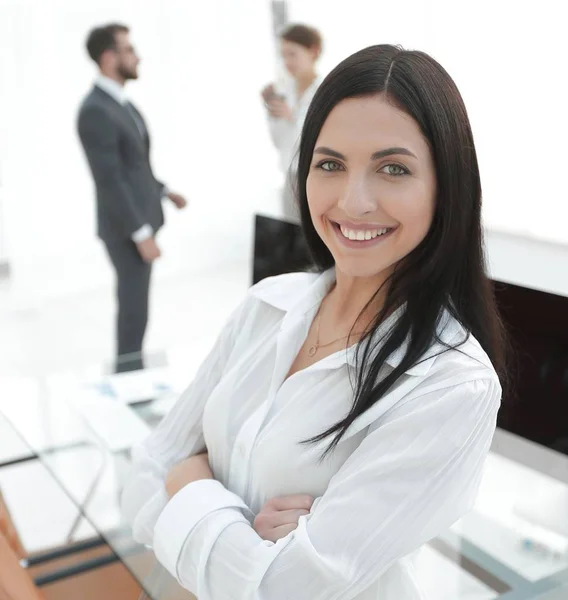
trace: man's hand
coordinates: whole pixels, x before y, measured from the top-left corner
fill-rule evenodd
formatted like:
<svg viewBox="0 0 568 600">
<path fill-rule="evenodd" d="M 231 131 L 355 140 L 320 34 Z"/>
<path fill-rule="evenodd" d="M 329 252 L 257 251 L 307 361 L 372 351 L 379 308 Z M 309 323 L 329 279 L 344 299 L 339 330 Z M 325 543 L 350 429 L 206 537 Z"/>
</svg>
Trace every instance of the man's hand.
<svg viewBox="0 0 568 600">
<path fill-rule="evenodd" d="M 284 537 L 297 528 L 299 517 L 309 514 L 311 508 L 313 503 L 313 498 L 307 495 L 292 495 L 274 498 L 268 501 L 257 515 L 253 524 L 254 529 L 262 539 L 274 542 Z"/>
<path fill-rule="evenodd" d="M 207 452 L 189 458 L 173 466 L 169 471 L 165 480 L 165 486 L 167 494 L 171 498 L 184 487 L 192 482 L 204 479 L 214 479 L 212 472 L 209 465 Z"/>
<path fill-rule="evenodd" d="M 169 192 L 171 193 L 168 193 L 168 198 L 174 203 L 177 208 L 181 210 L 187 206 L 187 200 L 181 195 L 173 192 Z"/>
<path fill-rule="evenodd" d="M 161 251 L 157 245 L 154 236 L 141 242 L 136 243 L 137 248 L 140 255 L 143 260 L 147 263 L 151 263 L 155 260 L 161 256 Z"/>
</svg>

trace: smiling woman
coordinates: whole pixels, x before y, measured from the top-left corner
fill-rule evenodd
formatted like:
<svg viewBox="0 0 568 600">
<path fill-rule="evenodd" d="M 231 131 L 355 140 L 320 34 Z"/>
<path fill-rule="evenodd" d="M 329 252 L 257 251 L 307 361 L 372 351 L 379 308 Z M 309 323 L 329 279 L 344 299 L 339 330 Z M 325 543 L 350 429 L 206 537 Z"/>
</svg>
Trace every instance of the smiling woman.
<svg viewBox="0 0 568 600">
<path fill-rule="evenodd" d="M 462 325 L 467 335 L 474 335 L 490 357 L 503 383 L 506 379 L 504 335 L 485 268 L 481 226 L 481 185 L 474 142 L 465 106 L 456 85 L 441 65 L 424 53 L 385 45 L 367 48 L 343 61 L 324 81 L 309 110 L 301 142 L 298 180 L 299 200 L 304 232 L 314 259 L 322 270 L 335 266 L 349 287 L 367 287 L 367 302 L 351 324 L 352 329 L 366 329 L 367 345 L 361 344 L 359 356 L 365 367 L 358 370 L 356 399 L 349 414 L 324 433 L 341 435 L 359 415 L 376 403 L 408 368 L 422 357 L 437 336 L 442 306 Z M 404 318 L 398 319 L 389 335 L 378 340 L 374 334 L 387 316 L 404 305 Z M 403 352 L 401 365 L 377 384 L 380 368 L 391 352 Z M 380 228 L 387 229 L 386 236 L 363 242 L 360 237 Z M 344 307 L 335 307 L 335 331 Z M 333 316 L 333 297 L 329 298 L 327 311 Z"/>
<path fill-rule="evenodd" d="M 413 553 L 460 518 L 474 503 L 502 395 L 498 374 L 503 369 L 501 327 L 484 268 L 481 228 L 481 188 L 473 139 L 463 102 L 450 76 L 428 55 L 391 46 L 373 46 L 351 56 L 330 73 L 313 98 L 302 134 L 297 179 L 303 231 L 320 273 L 291 274 L 265 280 L 254 286 L 226 327 L 195 380 L 147 442 L 134 451 L 134 467 L 122 499 L 138 540 L 152 545 L 157 557 L 199 600 L 345 600 L 417 600 L 423 597 L 414 573 Z"/>
<path fill-rule="evenodd" d="M 335 264 L 346 274 L 357 276 L 378 276 L 377 289 L 391 273 L 395 265 L 421 242 L 429 230 L 434 212 L 436 181 L 433 159 L 429 147 L 416 122 L 382 95 L 347 99 L 334 107 L 321 129 L 313 155 L 312 167 L 306 182 L 311 218 L 317 232 L 334 257 Z"/>
</svg>

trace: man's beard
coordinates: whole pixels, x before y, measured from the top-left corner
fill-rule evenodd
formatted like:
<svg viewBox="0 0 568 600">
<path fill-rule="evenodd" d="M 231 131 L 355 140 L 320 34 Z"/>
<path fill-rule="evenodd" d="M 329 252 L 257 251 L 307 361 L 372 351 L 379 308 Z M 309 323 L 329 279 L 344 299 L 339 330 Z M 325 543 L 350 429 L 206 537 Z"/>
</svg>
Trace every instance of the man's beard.
<svg viewBox="0 0 568 600">
<path fill-rule="evenodd" d="M 118 65 L 117 71 L 119 76 L 126 81 L 129 80 L 134 80 L 138 79 L 138 73 L 136 67 L 128 68 L 123 65 Z"/>
</svg>

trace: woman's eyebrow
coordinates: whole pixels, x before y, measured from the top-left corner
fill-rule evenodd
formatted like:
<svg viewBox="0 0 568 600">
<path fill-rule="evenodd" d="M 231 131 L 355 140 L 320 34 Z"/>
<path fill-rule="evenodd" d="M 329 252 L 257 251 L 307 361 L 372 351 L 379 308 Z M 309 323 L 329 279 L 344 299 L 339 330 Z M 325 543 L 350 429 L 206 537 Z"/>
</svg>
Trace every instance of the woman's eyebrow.
<svg viewBox="0 0 568 600">
<path fill-rule="evenodd" d="M 374 153 L 370 156 L 371 161 L 377 160 L 386 156 L 395 155 L 403 155 L 410 156 L 417 159 L 415 154 L 406 148 L 402 147 L 391 147 Z M 322 146 L 314 149 L 314 154 L 320 154 L 333 157 L 342 160 L 348 160 L 345 156 L 339 152 L 328 147 Z"/>
</svg>

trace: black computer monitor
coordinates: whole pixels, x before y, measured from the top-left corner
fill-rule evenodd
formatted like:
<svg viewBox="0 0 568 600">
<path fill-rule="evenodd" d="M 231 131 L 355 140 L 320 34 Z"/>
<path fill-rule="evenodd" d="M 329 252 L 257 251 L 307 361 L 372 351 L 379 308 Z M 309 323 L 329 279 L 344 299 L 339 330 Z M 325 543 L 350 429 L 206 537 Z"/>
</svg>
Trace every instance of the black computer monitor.
<svg viewBox="0 0 568 600">
<path fill-rule="evenodd" d="M 267 277 L 293 272 L 310 270 L 313 265 L 300 225 L 267 216 L 255 214 L 254 239 L 253 266 L 252 283 L 254 284 Z"/>
</svg>

